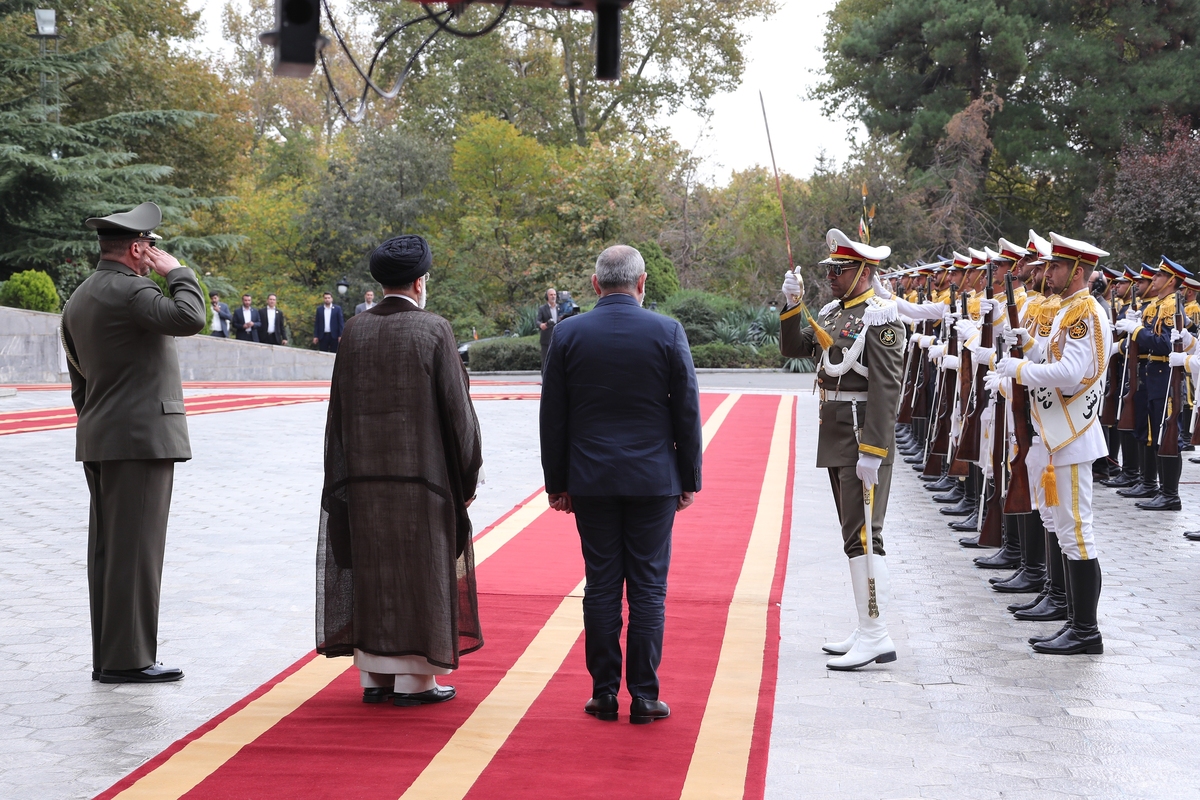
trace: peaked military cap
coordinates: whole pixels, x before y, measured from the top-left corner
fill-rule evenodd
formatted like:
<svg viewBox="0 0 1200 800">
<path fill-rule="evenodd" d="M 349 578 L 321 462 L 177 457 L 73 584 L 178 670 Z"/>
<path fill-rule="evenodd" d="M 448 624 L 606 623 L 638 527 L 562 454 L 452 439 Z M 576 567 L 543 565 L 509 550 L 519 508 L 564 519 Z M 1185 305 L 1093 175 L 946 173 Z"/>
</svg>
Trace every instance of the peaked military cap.
<svg viewBox="0 0 1200 800">
<path fill-rule="evenodd" d="M 1096 266 L 1100 258 L 1108 256 L 1108 252 L 1082 240 L 1073 239 L 1051 232 L 1050 237 L 1052 247 L 1051 258 L 1069 260 L 1092 267 Z"/>
<path fill-rule="evenodd" d="M 1025 248 L 1015 244 L 1004 238 L 1000 238 L 998 242 L 999 252 L 998 257 L 1015 262 L 1029 255 L 1030 251 Z"/>
<path fill-rule="evenodd" d="M 1158 275 L 1159 269 L 1144 262 L 1141 265 L 1141 269 L 1139 275 L 1140 278 L 1150 279 Z"/>
<path fill-rule="evenodd" d="M 100 239 L 126 238 L 136 236 L 151 238 L 162 238 L 153 233 L 153 229 L 162 223 L 162 211 L 154 202 L 145 202 L 127 212 L 114 213 L 104 217 L 90 217 L 85 222 L 86 227 L 96 231 Z"/>
<path fill-rule="evenodd" d="M 1192 277 L 1192 273 L 1181 265 L 1168 258 L 1164 254 L 1161 258 L 1160 269 L 1169 273 L 1173 276 L 1180 279 L 1186 279 Z"/>
<path fill-rule="evenodd" d="M 848 236 L 838 229 L 834 228 L 829 230 L 827 234 L 827 243 L 830 254 L 828 258 L 820 262 L 821 265 L 831 265 L 849 261 L 856 261 L 877 266 L 883 260 L 891 254 L 890 248 L 886 246 L 875 247 L 857 242 L 852 241 Z"/>
</svg>

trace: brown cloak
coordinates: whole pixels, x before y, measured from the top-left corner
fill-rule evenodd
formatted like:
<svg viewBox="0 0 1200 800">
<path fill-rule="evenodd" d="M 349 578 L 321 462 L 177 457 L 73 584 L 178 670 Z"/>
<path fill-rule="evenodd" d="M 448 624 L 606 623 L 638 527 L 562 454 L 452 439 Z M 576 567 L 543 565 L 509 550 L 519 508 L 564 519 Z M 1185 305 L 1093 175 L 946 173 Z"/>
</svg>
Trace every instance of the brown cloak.
<svg viewBox="0 0 1200 800">
<path fill-rule="evenodd" d="M 481 462 L 479 425 L 469 396 L 468 382 L 449 323 L 399 297 L 391 297 L 347 322 L 335 361 L 326 430 L 325 475 L 317 559 L 317 651 L 328 656 L 352 655 L 354 649 L 382 656 L 420 655 L 438 667 L 458 668 L 459 656 L 483 645 L 479 622 L 470 523 L 465 503 L 474 495 Z"/>
</svg>

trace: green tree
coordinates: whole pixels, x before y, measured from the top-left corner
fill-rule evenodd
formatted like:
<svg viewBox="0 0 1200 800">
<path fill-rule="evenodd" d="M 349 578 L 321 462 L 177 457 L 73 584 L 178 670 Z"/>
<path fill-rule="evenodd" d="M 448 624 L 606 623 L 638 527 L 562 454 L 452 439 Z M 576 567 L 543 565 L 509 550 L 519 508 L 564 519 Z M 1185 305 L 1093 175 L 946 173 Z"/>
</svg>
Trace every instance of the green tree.
<svg viewBox="0 0 1200 800">
<path fill-rule="evenodd" d="M 14 274 L 0 286 L 0 305 L 16 308 L 57 313 L 60 307 L 60 300 L 53 281 L 47 273 L 33 270 L 28 270 Z"/>
<path fill-rule="evenodd" d="M 680 290 L 680 285 L 677 273 L 673 264 L 656 242 L 645 242 L 636 246 L 644 258 L 647 277 L 645 289 L 647 302 L 662 303 Z"/>
</svg>

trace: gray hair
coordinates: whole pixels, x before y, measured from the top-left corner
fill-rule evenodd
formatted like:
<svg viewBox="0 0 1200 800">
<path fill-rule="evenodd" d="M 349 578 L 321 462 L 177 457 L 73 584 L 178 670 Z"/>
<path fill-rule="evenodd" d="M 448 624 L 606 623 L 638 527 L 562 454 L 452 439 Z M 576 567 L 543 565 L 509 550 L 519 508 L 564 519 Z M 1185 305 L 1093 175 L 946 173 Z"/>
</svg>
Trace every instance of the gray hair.
<svg viewBox="0 0 1200 800">
<path fill-rule="evenodd" d="M 614 245 L 603 251 L 598 258 L 596 264 L 596 274 L 600 287 L 606 290 L 635 287 L 639 276 L 645 272 L 644 259 L 638 250 L 628 245 Z"/>
</svg>

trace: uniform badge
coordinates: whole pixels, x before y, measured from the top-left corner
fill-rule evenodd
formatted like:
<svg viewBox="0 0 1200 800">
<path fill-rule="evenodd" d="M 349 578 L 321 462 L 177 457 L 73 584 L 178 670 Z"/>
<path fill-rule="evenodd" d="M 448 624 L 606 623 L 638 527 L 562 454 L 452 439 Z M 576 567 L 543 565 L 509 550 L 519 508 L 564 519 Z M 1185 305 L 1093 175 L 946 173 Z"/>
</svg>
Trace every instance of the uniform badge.
<svg viewBox="0 0 1200 800">
<path fill-rule="evenodd" d="M 885 327 L 880 330 L 879 339 L 880 343 L 888 348 L 896 344 L 897 340 L 897 336 L 893 328 Z"/>
<path fill-rule="evenodd" d="M 1082 320 L 1080 320 L 1069 328 L 1069 334 L 1070 338 L 1076 340 L 1085 338 L 1088 333 L 1088 328 L 1086 322 Z"/>
<path fill-rule="evenodd" d="M 1049 323 L 1039 325 L 1039 336 L 1044 338 L 1049 336 L 1053 326 Z"/>
</svg>

